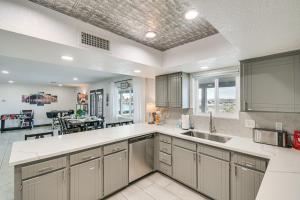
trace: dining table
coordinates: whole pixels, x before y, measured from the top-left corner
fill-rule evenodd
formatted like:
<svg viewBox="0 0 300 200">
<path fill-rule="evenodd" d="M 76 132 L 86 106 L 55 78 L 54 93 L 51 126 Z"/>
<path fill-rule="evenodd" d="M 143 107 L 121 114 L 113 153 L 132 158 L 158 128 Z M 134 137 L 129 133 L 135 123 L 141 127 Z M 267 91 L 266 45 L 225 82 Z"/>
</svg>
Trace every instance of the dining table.
<svg viewBox="0 0 300 200">
<path fill-rule="evenodd" d="M 82 129 L 83 130 L 88 130 L 90 128 L 96 129 L 100 128 L 104 128 L 103 123 L 104 122 L 102 118 L 92 117 L 84 117 L 82 118 L 65 118 L 65 120 L 68 125 L 72 127 L 78 127 Z"/>
</svg>

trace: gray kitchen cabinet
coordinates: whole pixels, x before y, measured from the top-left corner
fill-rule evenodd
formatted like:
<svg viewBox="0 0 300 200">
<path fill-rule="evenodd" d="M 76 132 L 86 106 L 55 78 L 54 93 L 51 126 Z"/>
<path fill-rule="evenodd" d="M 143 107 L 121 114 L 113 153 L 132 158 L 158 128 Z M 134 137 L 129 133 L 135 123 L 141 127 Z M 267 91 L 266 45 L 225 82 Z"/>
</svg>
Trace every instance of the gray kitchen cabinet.
<svg viewBox="0 0 300 200">
<path fill-rule="evenodd" d="M 209 156 L 201 154 L 198 154 L 198 191 L 216 200 L 229 200 L 230 196 L 229 197 L 230 187 L 230 166 L 229 162 L 225 161 Z"/>
<path fill-rule="evenodd" d="M 60 170 L 43 175 L 30 179 L 23 181 L 22 184 L 23 188 L 22 189 L 22 200 L 67 200 L 67 174 L 65 169 L 61 170 Z"/>
<path fill-rule="evenodd" d="M 162 75 L 160 76 L 156 76 L 155 81 L 156 89 L 155 87 L 156 95 L 156 100 L 155 98 L 156 106 L 159 107 L 168 107 L 168 76 L 166 75 Z"/>
<path fill-rule="evenodd" d="M 104 196 L 106 196 L 128 185 L 128 163 L 127 150 L 126 150 L 111 154 L 104 157 Z"/>
<path fill-rule="evenodd" d="M 173 178 L 193 188 L 197 188 L 197 171 L 196 164 L 197 166 L 196 156 L 197 156 L 196 152 L 176 146 L 173 146 L 172 150 L 173 166 Z"/>
<path fill-rule="evenodd" d="M 103 169 L 102 165 L 103 161 L 101 157 L 98 159 L 93 160 L 73 166 L 69 169 L 71 170 L 70 175 L 70 199 L 73 200 L 96 200 L 101 198 L 102 197 L 102 193 L 103 187 L 102 183 L 103 177 L 102 179 Z"/>
<path fill-rule="evenodd" d="M 300 88 L 297 74 L 300 74 L 299 70 L 300 66 L 299 59 L 299 52 L 292 52 L 283 54 L 275 55 L 259 58 L 241 61 L 241 111 L 256 111 L 279 112 L 299 112 L 300 98 Z"/>
<path fill-rule="evenodd" d="M 170 74 L 157 76 L 156 79 L 156 106 L 159 107 L 166 107 L 185 108 L 189 108 L 189 75 L 186 73 L 178 72 L 180 73 L 176 73 Z"/>
<path fill-rule="evenodd" d="M 236 165 L 232 165 L 231 174 L 231 199 L 234 200 L 255 200 L 257 194 L 264 175 L 264 173 L 259 171 L 254 170 L 244 167 Z"/>
</svg>

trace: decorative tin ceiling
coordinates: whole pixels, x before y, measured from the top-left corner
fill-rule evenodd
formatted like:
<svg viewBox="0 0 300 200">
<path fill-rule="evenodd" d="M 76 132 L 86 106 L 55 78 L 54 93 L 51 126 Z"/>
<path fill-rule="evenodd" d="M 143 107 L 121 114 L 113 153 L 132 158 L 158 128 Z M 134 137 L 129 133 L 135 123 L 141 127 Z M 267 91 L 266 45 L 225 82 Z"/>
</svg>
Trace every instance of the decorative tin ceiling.
<svg viewBox="0 0 300 200">
<path fill-rule="evenodd" d="M 36 3 L 78 19 L 104 29 L 162 51 L 210 36 L 218 32 L 211 24 L 201 17 L 197 17 L 196 19 L 189 21 L 184 18 L 185 12 L 193 8 L 193 6 L 189 4 L 188 0 L 28 0 Z M 151 39 L 145 37 L 145 32 L 152 31 L 156 32 L 157 36 Z"/>
</svg>

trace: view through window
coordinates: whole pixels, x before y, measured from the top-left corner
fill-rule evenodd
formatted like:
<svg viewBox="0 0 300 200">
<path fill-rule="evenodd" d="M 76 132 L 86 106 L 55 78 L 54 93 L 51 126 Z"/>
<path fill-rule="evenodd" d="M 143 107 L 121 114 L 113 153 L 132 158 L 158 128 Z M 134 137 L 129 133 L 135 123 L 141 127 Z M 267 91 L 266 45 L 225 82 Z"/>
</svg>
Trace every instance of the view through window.
<svg viewBox="0 0 300 200">
<path fill-rule="evenodd" d="M 230 75 L 232 76 L 216 77 L 218 78 L 196 79 L 196 97 L 195 101 L 196 105 L 195 106 L 196 114 L 206 113 L 211 112 L 218 114 L 219 113 L 225 116 L 227 114 L 233 114 L 237 113 L 237 95 L 236 80 L 236 76 Z"/>
<path fill-rule="evenodd" d="M 117 85 L 118 95 L 118 107 L 117 114 L 118 112 L 118 117 L 130 119 L 133 119 L 134 106 L 133 101 L 133 94 L 132 81 L 130 80 L 126 80 L 128 81 L 123 81 L 118 83 Z"/>
</svg>

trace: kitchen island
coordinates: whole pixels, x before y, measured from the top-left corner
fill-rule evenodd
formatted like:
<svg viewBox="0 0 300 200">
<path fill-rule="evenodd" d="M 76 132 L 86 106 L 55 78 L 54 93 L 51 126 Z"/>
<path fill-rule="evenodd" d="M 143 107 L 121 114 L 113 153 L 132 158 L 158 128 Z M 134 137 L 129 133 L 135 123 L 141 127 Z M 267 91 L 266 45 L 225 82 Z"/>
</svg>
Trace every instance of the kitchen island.
<svg viewBox="0 0 300 200">
<path fill-rule="evenodd" d="M 30 170 L 28 177 L 24 176 L 24 168 L 38 165 L 55 160 L 55 165 L 58 169 L 62 169 L 61 174 L 63 181 L 69 182 L 71 175 L 68 175 L 75 164 L 80 163 L 75 161 L 72 166 L 72 157 L 84 154 L 85 151 L 91 151 L 98 161 L 91 164 L 90 168 L 98 167 L 102 172 L 99 179 L 95 180 L 99 185 L 103 184 L 103 167 L 103 160 L 108 159 L 110 154 L 105 155 L 105 148 L 109 151 L 111 145 L 120 145 L 120 155 L 119 160 L 126 160 L 128 148 L 126 143 L 128 139 L 149 134 L 156 134 L 168 136 L 173 138 L 191 142 L 198 145 L 203 145 L 216 148 L 226 152 L 243 154 L 268 160 L 268 164 L 260 186 L 258 192 L 256 199 L 263 200 L 299 199 L 300 193 L 298 187 L 300 184 L 300 152 L 295 150 L 254 143 L 251 138 L 245 138 L 233 136 L 227 143 L 220 143 L 212 141 L 188 136 L 181 134 L 187 131 L 176 128 L 144 124 L 135 124 L 125 126 L 91 131 L 36 140 L 16 142 L 13 145 L 10 160 L 10 165 L 15 166 L 15 200 L 25 200 L 26 198 L 22 197 L 23 183 L 39 176 Z M 68 183 L 64 186 L 58 188 L 68 187 L 63 192 L 59 189 L 58 193 L 67 193 L 61 195 L 63 199 L 74 199 L 70 193 L 71 188 Z M 127 174 L 122 178 L 124 184 L 117 187 L 119 189 L 128 185 Z M 105 186 L 103 191 L 95 191 L 97 197 L 101 198 L 105 196 Z M 126 171 L 126 163 L 123 162 L 124 168 L 119 169 Z M 161 171 L 157 164 L 155 170 Z M 159 159 L 156 151 L 155 159 Z M 42 170 L 48 170 L 45 166 Z M 107 195 L 112 194 L 107 191 Z"/>
</svg>

